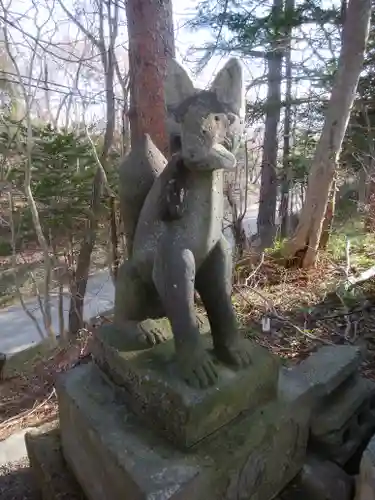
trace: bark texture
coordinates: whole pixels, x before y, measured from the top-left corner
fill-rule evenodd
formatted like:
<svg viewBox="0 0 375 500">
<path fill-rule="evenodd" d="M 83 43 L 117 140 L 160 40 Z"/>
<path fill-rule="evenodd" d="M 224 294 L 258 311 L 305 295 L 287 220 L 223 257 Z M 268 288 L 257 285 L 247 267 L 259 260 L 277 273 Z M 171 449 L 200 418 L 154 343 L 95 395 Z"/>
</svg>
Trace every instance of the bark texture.
<svg viewBox="0 0 375 500">
<path fill-rule="evenodd" d="M 281 236 L 284 237 L 290 235 L 289 202 L 290 180 L 290 155 L 292 108 L 292 47 L 292 27 L 291 23 L 295 9 L 295 0 L 285 0 L 285 18 L 291 22 L 286 26 L 285 39 L 286 44 L 285 53 L 285 75 L 286 85 L 285 100 L 284 123 L 283 152 L 283 169 L 281 187 L 281 200 L 279 213 L 281 220 Z"/>
<path fill-rule="evenodd" d="M 332 183 L 324 217 L 324 219 L 322 227 L 322 231 L 319 244 L 319 249 L 324 250 L 327 248 L 328 243 L 332 228 L 335 214 L 336 202 L 336 192 L 337 188 L 335 179 Z"/>
<path fill-rule="evenodd" d="M 166 111 L 164 92 L 164 84 L 166 73 L 168 57 L 175 57 L 175 51 L 173 27 L 172 6 L 171 0 L 127 0 L 126 5 L 126 10 L 128 26 L 129 46 L 130 90 L 131 105 L 129 114 L 131 131 L 131 139 L 132 145 L 136 143 L 139 137 L 145 133 L 149 134 L 156 145 L 164 155 L 168 155 L 169 141 L 165 125 L 167 116 Z"/>
<path fill-rule="evenodd" d="M 276 36 L 271 45 L 271 50 L 267 53 L 268 76 L 267 111 L 266 110 L 265 128 L 263 144 L 263 152 L 261 168 L 261 181 L 259 201 L 259 209 L 257 223 L 258 231 L 258 235 L 260 239 L 260 250 L 272 244 L 275 234 L 275 220 L 277 200 L 277 172 L 276 167 L 277 163 L 278 143 L 278 125 L 280 120 L 281 98 L 282 64 L 282 60 L 283 52 L 280 46 L 280 40 Z M 283 7 L 283 0 L 274 0 L 272 10 L 275 21 L 281 16 Z"/>
<path fill-rule="evenodd" d="M 338 159 L 354 99 L 360 74 L 363 66 L 365 51 L 369 30 L 371 11 L 371 0 L 350 0 L 348 6 L 342 37 L 343 41 L 337 70 L 327 111 L 322 133 L 316 149 L 310 172 L 305 203 L 302 210 L 300 220 L 295 233 L 289 242 L 285 246 L 285 255 L 288 260 L 297 259 L 302 267 L 312 267 L 316 261 L 326 209 Z"/>
</svg>

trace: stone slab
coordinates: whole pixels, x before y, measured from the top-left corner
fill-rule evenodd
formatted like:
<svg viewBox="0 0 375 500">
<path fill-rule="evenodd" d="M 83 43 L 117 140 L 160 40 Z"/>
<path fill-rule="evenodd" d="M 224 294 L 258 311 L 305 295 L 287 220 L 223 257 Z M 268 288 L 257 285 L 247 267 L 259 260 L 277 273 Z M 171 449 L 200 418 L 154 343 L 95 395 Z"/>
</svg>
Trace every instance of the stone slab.
<svg viewBox="0 0 375 500">
<path fill-rule="evenodd" d="M 309 454 L 299 474 L 295 478 L 280 495 L 280 500 L 351 500 L 353 496 L 354 483 L 353 478 L 346 473 L 343 469 L 334 463 L 316 456 Z"/>
<path fill-rule="evenodd" d="M 311 411 L 316 402 L 311 386 L 305 378 L 300 376 L 295 368 L 290 368 L 282 366 L 280 369 L 278 383 L 278 397 L 292 405 L 308 405 L 311 407 Z"/>
<path fill-rule="evenodd" d="M 317 436 L 311 435 L 310 444 L 311 449 L 340 465 L 345 465 L 357 452 L 360 448 L 371 436 L 375 429 L 375 403 L 374 384 L 369 381 L 370 395 L 354 413 L 350 419 L 339 429 L 331 432 L 322 436 Z"/>
<path fill-rule="evenodd" d="M 220 500 L 272 500 L 297 473 L 304 462 L 308 430 L 305 413 L 292 412 L 287 404 L 277 401 L 268 404 L 252 414 L 245 413 L 204 440 L 192 450 L 182 452 L 139 420 L 122 402 L 118 402 L 112 386 L 106 383 L 93 363 L 79 366 L 60 376 L 56 384 L 60 413 L 60 429 L 64 456 L 80 483 L 89 500 Z"/>
<path fill-rule="evenodd" d="M 345 386 L 336 390 L 329 398 L 325 399 L 319 407 L 315 410 L 311 420 L 311 432 L 313 436 L 318 438 L 343 428 L 345 424 L 349 421 L 366 400 L 370 399 L 372 394 L 375 394 L 375 383 L 356 375 L 351 378 Z"/>
<path fill-rule="evenodd" d="M 311 413 L 326 404 L 335 393 L 341 391 L 341 386 L 346 384 L 348 380 L 355 376 L 361 361 L 361 349 L 351 346 L 325 346 L 312 354 L 298 365 L 291 368 L 281 367 L 278 383 L 278 393 L 280 398 L 295 406 L 301 405 L 310 407 Z"/>
<path fill-rule="evenodd" d="M 172 442 L 184 449 L 192 446 L 205 437 L 237 417 L 241 412 L 254 410 L 259 406 L 274 399 L 277 394 L 277 385 L 279 370 L 279 360 L 265 349 L 255 344 L 253 348 L 253 364 L 246 369 L 235 371 L 223 365 L 218 365 L 219 379 L 218 384 L 205 390 L 191 388 L 178 377 L 174 360 L 174 343 L 172 339 L 152 348 L 140 351 L 128 351 L 122 334 L 112 325 L 106 325 L 95 332 L 91 347 L 95 361 L 101 369 L 119 389 L 119 394 L 134 412 L 142 418 L 144 422 L 156 429 Z M 212 348 L 211 336 L 207 333 L 203 333 L 202 338 L 208 349 Z"/>
<path fill-rule="evenodd" d="M 58 421 L 43 425 L 26 433 L 25 439 L 30 465 L 34 474 L 36 482 L 42 495 L 43 500 L 86 500 L 82 490 L 75 478 L 68 468 L 62 454 L 60 436 Z"/>
<path fill-rule="evenodd" d="M 294 377 L 301 379 L 300 386 L 304 383 L 306 391 L 311 391 L 313 395 L 317 400 L 330 395 L 358 369 L 361 362 L 362 354 L 360 348 L 353 346 L 348 346 L 344 345 L 340 346 L 324 346 L 310 356 L 293 369 Z"/>
</svg>

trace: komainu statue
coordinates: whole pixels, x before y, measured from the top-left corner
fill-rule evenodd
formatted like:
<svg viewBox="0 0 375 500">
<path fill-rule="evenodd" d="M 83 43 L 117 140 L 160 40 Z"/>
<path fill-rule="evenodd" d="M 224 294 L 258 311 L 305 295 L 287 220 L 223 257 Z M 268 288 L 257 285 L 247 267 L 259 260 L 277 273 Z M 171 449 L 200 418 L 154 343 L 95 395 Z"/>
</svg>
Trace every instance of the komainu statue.
<svg viewBox="0 0 375 500">
<path fill-rule="evenodd" d="M 230 59 L 217 75 L 209 90 L 197 90 L 183 68 L 171 60 L 166 85 L 166 95 L 171 143 L 174 153 L 168 163 L 146 134 L 120 166 L 120 184 L 121 210 L 128 247 L 128 259 L 120 266 L 116 286 L 114 323 L 137 349 L 164 341 L 163 331 L 154 320 L 165 316 L 169 319 L 174 336 L 177 364 L 181 377 L 191 386 L 204 388 L 214 384 L 218 377 L 216 363 L 221 362 L 240 368 L 250 364 L 251 343 L 240 335 L 231 300 L 232 268 L 231 250 L 222 232 L 224 198 L 223 191 L 223 171 L 234 169 L 236 164 L 235 153 L 244 131 L 244 87 L 242 67 L 238 59 Z M 208 315 L 214 347 L 212 355 L 202 345 L 194 305 L 194 290 L 199 293 Z"/>
</svg>

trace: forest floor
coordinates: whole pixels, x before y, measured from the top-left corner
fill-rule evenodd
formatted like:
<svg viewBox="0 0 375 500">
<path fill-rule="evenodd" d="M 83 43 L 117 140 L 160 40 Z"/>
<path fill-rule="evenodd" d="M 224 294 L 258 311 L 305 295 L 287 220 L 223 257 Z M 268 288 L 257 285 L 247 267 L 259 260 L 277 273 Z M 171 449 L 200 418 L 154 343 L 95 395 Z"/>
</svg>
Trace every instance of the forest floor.
<svg viewBox="0 0 375 500">
<path fill-rule="evenodd" d="M 348 344 L 361 346 L 367 354 L 362 365 L 363 374 L 369 378 L 375 379 L 375 279 L 371 279 L 351 290 L 346 286 L 347 273 L 356 275 L 375 264 L 375 235 L 365 234 L 361 228 L 361 220 L 351 219 L 347 223 L 337 225 L 331 237 L 328 250 L 321 254 L 317 267 L 311 270 L 286 269 L 277 256 L 277 249 L 272 249 L 256 266 L 250 266 L 246 258 L 239 262 L 236 269 L 233 300 L 241 324 L 249 336 L 279 356 L 285 364 L 297 363 L 320 346 L 327 344 Z M 91 332 L 85 329 L 76 341 L 55 347 L 48 341 L 12 357 L 6 365 L 5 375 L 0 387 L 0 442 L 17 430 L 31 426 L 36 426 L 55 419 L 57 415 L 57 403 L 54 385 L 56 375 L 74 365 L 79 359 L 88 355 Z M 350 239 L 350 262 L 348 262 L 347 239 Z M 112 317 L 101 317 L 99 321 L 110 322 Z M 270 318 L 269 328 L 265 327 L 265 316 Z"/>
</svg>

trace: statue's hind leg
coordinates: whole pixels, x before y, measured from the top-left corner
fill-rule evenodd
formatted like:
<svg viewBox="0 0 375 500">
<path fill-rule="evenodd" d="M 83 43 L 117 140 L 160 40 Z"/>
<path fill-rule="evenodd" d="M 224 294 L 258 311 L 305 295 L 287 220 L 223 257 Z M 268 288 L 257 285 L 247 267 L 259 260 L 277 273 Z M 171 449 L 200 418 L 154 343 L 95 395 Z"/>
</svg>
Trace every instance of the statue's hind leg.
<svg viewBox="0 0 375 500">
<path fill-rule="evenodd" d="M 251 351 L 251 343 L 247 340 L 243 338 L 239 330 L 235 313 L 231 299 L 232 269 L 231 247 L 223 235 L 220 240 L 201 266 L 197 273 L 195 284 L 205 307 L 207 312 L 213 338 L 214 348 L 216 355 L 222 362 L 240 367 L 246 366 L 251 363 L 250 353 Z"/>
<path fill-rule="evenodd" d="M 114 325 L 122 331 L 129 342 L 134 348 L 149 347 L 166 340 L 163 331 L 153 319 L 162 318 L 165 314 L 156 290 L 153 284 L 147 285 L 142 281 L 135 267 L 129 259 L 119 267 L 115 290 Z"/>
</svg>

